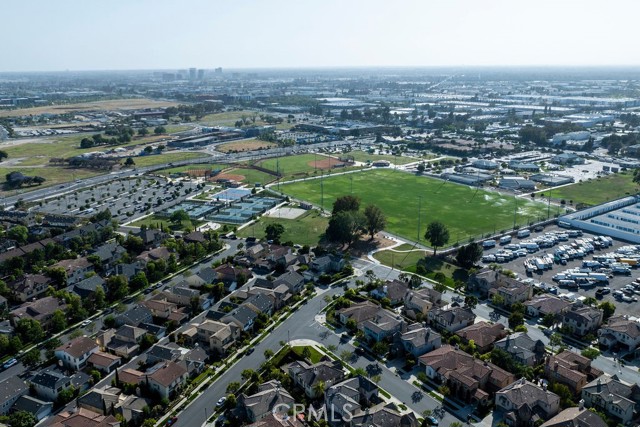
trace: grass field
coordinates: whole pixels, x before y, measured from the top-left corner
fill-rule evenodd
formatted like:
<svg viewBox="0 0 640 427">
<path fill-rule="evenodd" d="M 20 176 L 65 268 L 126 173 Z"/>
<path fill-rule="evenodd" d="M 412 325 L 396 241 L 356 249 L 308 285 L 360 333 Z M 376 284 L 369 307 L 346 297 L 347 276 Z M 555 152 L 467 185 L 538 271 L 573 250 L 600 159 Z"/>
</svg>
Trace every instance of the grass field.
<svg viewBox="0 0 640 427">
<path fill-rule="evenodd" d="M 640 191 L 640 187 L 632 181 L 633 174 L 629 172 L 618 173 L 591 180 L 566 186 L 550 191 L 551 197 L 559 200 L 564 199 L 567 204 L 572 200 L 574 205 L 581 203 L 589 205 L 597 205 L 615 199 L 625 197 L 631 194 L 635 194 Z M 549 191 L 541 191 L 548 197 Z"/>
<path fill-rule="evenodd" d="M 357 150 L 343 154 L 346 155 L 353 156 L 355 161 L 363 162 L 383 160 L 386 160 L 396 165 L 402 165 L 416 162 L 422 159 L 411 157 L 400 156 L 386 155 L 382 155 L 370 154 L 364 151 Z"/>
<path fill-rule="evenodd" d="M 234 127 L 236 122 L 242 119 L 243 116 L 249 120 L 249 126 L 261 126 L 269 124 L 260 119 L 259 113 L 246 110 L 241 111 L 230 111 L 219 113 L 210 114 L 203 117 L 198 123 L 209 126 L 227 126 Z M 275 126 L 278 129 L 288 129 L 294 126 L 296 124 L 284 122 Z M 255 123 L 250 120 L 255 114 L 256 118 Z"/>
<path fill-rule="evenodd" d="M 133 157 L 134 162 L 137 167 L 143 167 L 172 162 L 177 161 L 189 160 L 197 158 L 209 157 L 207 154 L 194 152 L 184 153 L 186 152 L 177 152 L 175 153 L 165 153 L 157 155 L 153 155 Z"/>
<path fill-rule="evenodd" d="M 192 229 L 203 224 L 203 221 L 195 220 L 186 220 L 181 222 L 183 223 L 179 226 L 173 224 L 169 222 L 167 218 L 161 217 L 155 215 L 151 215 L 138 220 L 128 225 L 138 227 L 142 225 L 146 225 L 148 226 L 155 225 L 158 227 L 162 226 L 174 230 L 184 230 L 188 228 Z"/>
<path fill-rule="evenodd" d="M 37 115 L 46 113 L 59 114 L 63 114 L 69 112 L 76 112 L 94 110 L 120 110 L 150 108 L 158 108 L 179 105 L 175 102 L 161 101 L 144 98 L 138 98 L 136 99 L 123 99 L 99 101 L 95 101 L 83 103 L 56 105 L 10 110 L 0 110 L 0 117 L 6 117 L 28 115 Z"/>
<path fill-rule="evenodd" d="M 159 170 L 154 173 L 167 176 L 176 173 L 184 173 L 190 170 L 222 170 L 230 166 L 227 164 L 203 164 L 201 165 L 196 164 L 192 165 L 189 165 L 173 167 Z"/>
<path fill-rule="evenodd" d="M 341 172 L 355 168 L 351 167 L 333 169 L 328 166 L 339 162 L 337 159 L 319 154 L 300 154 L 302 155 L 286 156 L 275 158 L 271 158 L 260 161 L 256 165 L 276 172 L 279 170 L 284 180 L 298 179 L 310 176 L 320 175 L 323 169 L 325 174 Z"/>
<path fill-rule="evenodd" d="M 265 185 L 275 180 L 276 180 L 276 176 L 254 169 L 246 168 L 234 168 L 230 170 L 225 172 L 225 174 L 238 175 L 244 176 L 242 182 L 252 185 L 258 183 Z"/>
<path fill-rule="evenodd" d="M 269 148 L 277 147 L 277 144 L 269 142 L 259 140 L 252 138 L 221 144 L 216 146 L 216 150 L 225 153 L 234 152 L 238 152 L 251 151 Z"/>
<path fill-rule="evenodd" d="M 98 171 L 82 169 L 77 169 L 73 170 L 60 167 L 33 167 L 11 168 L 0 167 L 0 190 L 6 181 L 5 177 L 9 172 L 19 171 L 28 176 L 41 176 L 47 180 L 40 186 L 26 187 L 17 190 L 19 192 L 26 192 L 44 187 L 48 187 L 78 179 L 82 179 L 104 174 L 104 171 Z M 14 194 L 16 190 L 12 190 L 4 193 L 7 194 Z M 0 194 L 4 192 L 0 191 Z"/>
<path fill-rule="evenodd" d="M 289 241 L 303 245 L 316 245 L 326 229 L 328 224 L 328 218 L 320 216 L 318 211 L 312 210 L 295 219 L 283 219 L 271 217 L 261 217 L 258 222 L 242 229 L 237 233 L 241 237 L 247 237 L 252 236 L 264 239 L 266 226 L 273 223 L 279 223 L 284 226 L 285 231 L 281 238 L 282 242 Z"/>
<path fill-rule="evenodd" d="M 322 186 L 324 197 L 323 207 L 330 210 L 335 198 L 351 193 L 361 198 L 363 207 L 369 204 L 377 204 L 386 215 L 388 220 L 387 230 L 412 240 L 419 236 L 422 241 L 427 224 L 436 219 L 446 224 L 450 231 L 450 243 L 464 242 L 471 237 L 478 238 L 484 234 L 512 228 L 514 224 L 514 210 L 516 210 L 516 225 L 522 225 L 542 217 L 546 218 L 546 208 L 544 204 L 521 199 L 517 201 L 512 197 L 433 179 L 387 169 L 375 170 L 292 183 L 285 183 L 280 186 L 282 191 L 300 200 L 306 200 L 321 206 Z"/>
</svg>

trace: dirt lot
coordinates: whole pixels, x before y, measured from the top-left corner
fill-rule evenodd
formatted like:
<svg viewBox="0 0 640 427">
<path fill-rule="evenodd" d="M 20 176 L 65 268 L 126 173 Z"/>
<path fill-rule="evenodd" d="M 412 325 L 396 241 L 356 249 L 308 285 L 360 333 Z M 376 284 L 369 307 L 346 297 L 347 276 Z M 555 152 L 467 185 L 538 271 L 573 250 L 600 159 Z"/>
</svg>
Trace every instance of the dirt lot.
<svg viewBox="0 0 640 427">
<path fill-rule="evenodd" d="M 221 144 L 216 147 L 216 150 L 224 153 L 235 152 L 253 151 L 258 150 L 272 148 L 278 145 L 264 141 L 253 139 L 249 139 L 247 140 L 243 140 L 227 143 Z"/>
<path fill-rule="evenodd" d="M 217 175 L 213 178 L 216 180 L 221 179 L 227 179 L 237 181 L 239 182 L 244 180 L 245 176 L 237 174 L 230 174 L 222 173 Z"/>
<path fill-rule="evenodd" d="M 532 278 L 537 282 L 542 282 L 548 285 L 557 287 L 557 283 L 552 280 L 553 276 L 571 268 L 577 268 L 581 267 L 583 261 L 593 259 L 593 255 L 588 255 L 581 259 L 576 259 L 568 261 L 566 265 L 554 264 L 552 269 L 543 272 L 539 271 L 532 274 L 527 275 L 524 265 L 524 259 L 542 255 L 546 253 L 553 254 L 558 245 L 557 243 L 554 247 L 548 248 L 543 248 L 534 254 L 530 254 L 526 257 L 521 257 L 505 263 L 500 263 L 500 266 L 513 271 L 521 278 Z M 640 309 L 640 302 L 627 303 L 614 299 L 612 293 L 604 296 L 600 301 L 611 301 L 617 306 L 616 314 L 625 314 L 637 316 Z M 615 275 L 609 279 L 609 286 L 612 291 L 618 290 L 630 283 L 636 278 L 640 276 L 640 270 L 635 268 L 631 270 L 631 276 L 621 275 Z M 558 288 L 558 294 L 571 292 L 580 296 L 595 297 L 595 291 L 602 286 L 596 286 L 589 288 L 580 288 L 576 291 L 570 291 L 565 288 Z M 612 252 L 623 246 L 630 245 L 628 243 L 613 239 L 613 246 L 602 250 L 595 250 L 593 254 L 600 254 Z M 530 237 L 526 239 L 521 239 L 513 238 L 512 243 L 519 243 L 520 241 L 527 240 L 550 231 L 560 229 L 556 226 L 546 227 L 544 231 L 540 233 L 532 233 Z M 500 249 L 500 246 L 493 249 L 484 251 L 484 254 L 488 254 L 493 253 Z M 561 242 L 561 244 L 569 244 L 574 242 L 576 238 L 569 238 L 569 242 Z M 585 232 L 583 237 L 587 237 L 591 235 Z"/>
<path fill-rule="evenodd" d="M 37 115 L 46 113 L 57 114 L 61 114 L 69 112 L 74 112 L 94 110 L 126 110 L 131 109 L 154 108 L 166 107 L 178 105 L 176 102 L 159 101 L 145 98 L 139 99 L 127 99 L 100 101 L 74 104 L 56 105 L 28 108 L 13 110 L 0 110 L 0 117 L 5 117 L 27 115 Z"/>
</svg>

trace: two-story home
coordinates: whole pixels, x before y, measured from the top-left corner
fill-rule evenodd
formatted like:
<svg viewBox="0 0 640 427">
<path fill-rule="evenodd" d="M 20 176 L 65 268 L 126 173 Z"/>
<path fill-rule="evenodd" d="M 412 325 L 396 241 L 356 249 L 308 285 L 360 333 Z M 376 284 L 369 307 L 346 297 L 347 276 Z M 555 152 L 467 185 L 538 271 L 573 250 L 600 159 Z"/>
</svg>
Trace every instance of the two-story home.
<svg viewBox="0 0 640 427">
<path fill-rule="evenodd" d="M 96 248 L 92 253 L 97 259 L 103 271 L 108 271 L 115 265 L 119 262 L 122 257 L 126 252 L 126 249 L 121 246 L 115 241 L 106 243 Z"/>
<path fill-rule="evenodd" d="M 49 277 L 41 274 L 25 274 L 14 282 L 8 283 L 8 286 L 17 300 L 22 302 L 31 301 L 45 294 L 53 282 Z"/>
<path fill-rule="evenodd" d="M 271 380 L 258 386 L 258 391 L 251 395 L 241 394 L 238 399 L 238 408 L 240 408 L 245 418 L 250 422 L 255 422 L 261 420 L 267 416 L 279 412 L 285 412 L 287 408 L 292 408 L 295 403 L 295 399 L 291 396 L 287 390 L 283 388 L 279 382 L 275 380 Z"/>
<path fill-rule="evenodd" d="M 371 291 L 370 290 L 370 295 L 377 300 L 381 300 L 385 298 L 389 300 L 391 305 L 395 306 L 403 302 L 405 296 L 409 288 L 408 284 L 402 281 L 396 280 L 391 281 L 387 281 L 383 284 Z"/>
<path fill-rule="evenodd" d="M 172 362 L 160 362 L 152 367 L 145 373 L 150 389 L 158 393 L 163 398 L 172 398 L 177 389 L 184 385 L 188 377 L 187 370 L 179 364 Z"/>
<path fill-rule="evenodd" d="M 476 316 L 470 308 L 465 306 L 466 307 L 454 307 L 446 309 L 433 309 L 428 312 L 428 323 L 438 330 L 444 330 L 453 333 L 474 323 Z"/>
<path fill-rule="evenodd" d="M 515 281 L 510 284 L 489 290 L 489 297 L 491 298 L 495 295 L 500 296 L 503 300 L 505 306 L 509 307 L 516 303 L 523 303 L 531 299 L 533 292 L 533 285 Z"/>
<path fill-rule="evenodd" d="M 148 332 L 144 329 L 128 325 L 124 325 L 116 330 L 114 329 L 110 329 L 103 332 L 98 335 L 97 340 L 98 344 L 102 347 L 121 357 L 128 358 L 136 354 L 139 350 L 139 344 L 143 337 Z"/>
<path fill-rule="evenodd" d="M 398 407 L 393 403 L 383 402 L 354 414 L 349 424 L 350 427 L 372 426 L 379 427 L 418 427 L 421 425 L 413 412 L 409 412 L 401 414 Z"/>
<path fill-rule="evenodd" d="M 10 312 L 11 320 L 14 326 L 16 325 L 19 320 L 28 318 L 30 319 L 37 320 L 45 330 L 49 328 L 51 320 L 55 311 L 58 310 L 63 310 L 67 307 L 59 301 L 56 297 L 50 296 L 30 302 L 26 302 Z"/>
<path fill-rule="evenodd" d="M 55 401 L 58 397 L 59 393 L 72 387 L 72 379 L 61 372 L 54 369 L 41 371 L 30 380 L 31 385 L 38 396 L 49 401 Z"/>
<path fill-rule="evenodd" d="M 467 286 L 468 289 L 479 293 L 481 298 L 488 298 L 490 290 L 502 287 L 507 287 L 522 283 L 517 280 L 509 277 L 497 271 L 495 271 L 489 268 L 485 268 L 478 272 L 471 275 L 468 281 Z"/>
<path fill-rule="evenodd" d="M 224 264 L 215 268 L 216 276 L 215 281 L 223 283 L 227 291 L 231 291 L 235 290 L 237 286 L 241 286 L 249 280 L 253 276 L 250 270 L 243 267 L 239 267 L 228 264 Z"/>
<path fill-rule="evenodd" d="M 374 317 L 380 309 L 380 306 L 369 301 L 364 301 L 364 302 L 353 304 L 349 307 L 343 308 L 336 311 L 336 316 L 343 325 L 346 325 L 349 320 L 352 319 L 358 324 L 359 324 Z"/>
<path fill-rule="evenodd" d="M 362 412 L 364 405 L 368 406 L 378 400 L 378 387 L 368 378 L 359 375 L 353 378 L 347 379 L 328 388 L 325 393 L 325 408 L 328 414 L 333 414 L 332 420 L 346 422 L 355 414 Z"/>
<path fill-rule="evenodd" d="M 304 277 L 300 274 L 294 271 L 287 271 L 280 276 L 274 280 L 274 286 L 285 285 L 293 295 L 301 293 L 304 287 Z"/>
<path fill-rule="evenodd" d="M 301 388 L 309 398 L 316 398 L 322 395 L 326 389 L 340 382 L 346 377 L 340 361 L 330 360 L 332 361 L 321 361 L 315 364 L 310 365 L 304 361 L 295 361 L 283 367 L 283 370 L 289 374 L 295 384 Z"/>
<path fill-rule="evenodd" d="M 542 424 L 540 427 L 607 427 L 607 423 L 597 414 L 585 408 L 584 401 L 581 401 L 578 407 L 571 407 L 562 411 L 552 418 Z"/>
<path fill-rule="evenodd" d="M 152 323 L 153 319 L 153 314 L 151 310 L 145 306 L 136 304 L 136 305 L 128 310 L 121 314 L 116 317 L 116 325 L 120 326 L 125 325 L 134 326 L 136 327 L 142 324 L 148 323 Z"/>
<path fill-rule="evenodd" d="M 442 344 L 441 335 L 431 329 L 419 323 L 415 323 L 407 327 L 407 331 L 400 336 L 400 340 L 405 351 L 416 357 L 418 357 L 435 349 L 440 347 Z"/>
<path fill-rule="evenodd" d="M 604 373 L 591 365 L 591 360 L 581 355 L 568 350 L 566 350 L 561 353 L 549 356 L 546 358 L 544 367 L 545 371 L 545 377 L 549 380 L 553 382 L 564 384 L 575 394 L 579 394 L 584 386 L 589 382 L 592 381 Z"/>
<path fill-rule="evenodd" d="M 507 333 L 503 324 L 499 323 L 489 323 L 485 321 L 480 321 L 457 331 L 456 333 L 461 339 L 463 343 L 467 344 L 471 341 L 473 341 L 479 353 L 483 354 L 491 350 L 495 341 L 506 337 Z"/>
<path fill-rule="evenodd" d="M 442 298 L 442 293 L 430 288 L 421 288 L 416 290 L 407 290 L 403 298 L 405 315 L 411 319 L 426 319 L 427 314 L 432 307 L 441 307 L 443 303 Z"/>
<path fill-rule="evenodd" d="M 222 355 L 226 354 L 228 350 L 232 347 L 240 336 L 241 328 L 233 323 L 224 323 L 212 320 L 206 320 L 197 326 L 196 325 L 197 338 L 199 341 L 207 344 L 210 350 Z"/>
<path fill-rule="evenodd" d="M 593 408 L 602 411 L 626 424 L 634 418 L 634 413 L 637 409 L 637 404 L 640 400 L 640 387 L 636 384 L 626 383 L 619 379 L 616 375 L 612 376 L 605 374 L 585 385 L 582 389 L 581 395 L 586 407 Z"/>
<path fill-rule="evenodd" d="M 7 415 L 14 404 L 20 397 L 27 394 L 29 390 L 29 388 L 25 382 L 18 376 L 11 376 L 0 382 L 0 415 Z"/>
<path fill-rule="evenodd" d="M 99 347 L 96 341 L 85 336 L 81 336 L 70 341 L 62 345 L 55 349 L 55 357 L 66 367 L 78 371 L 83 369 L 91 355 L 99 350 Z"/>
<path fill-rule="evenodd" d="M 543 317 L 550 315 L 559 320 L 566 312 L 570 310 L 572 303 L 564 299 L 559 298 L 551 294 L 541 294 L 532 298 L 531 300 L 524 303 L 528 315 L 532 317 Z"/>
<path fill-rule="evenodd" d="M 424 367 L 426 375 L 431 379 L 448 386 L 452 394 L 460 399 L 473 404 L 486 405 L 490 402 L 490 395 L 515 380 L 514 375 L 491 363 L 485 362 L 449 345 L 445 345 L 419 357 L 420 366 Z"/>
<path fill-rule="evenodd" d="M 565 313 L 562 322 L 562 326 L 569 329 L 574 335 L 582 337 L 588 334 L 596 334 L 598 329 L 602 323 L 603 317 L 603 311 L 596 308 L 587 306 L 577 307 L 574 306 L 571 310 Z"/>
<path fill-rule="evenodd" d="M 107 374 L 114 371 L 121 363 L 122 359 L 118 356 L 98 350 L 98 351 L 92 353 L 87 360 L 87 366 L 88 366 L 101 372 Z"/>
<path fill-rule="evenodd" d="M 523 365 L 534 366 L 543 361 L 545 353 L 545 344 L 540 340 L 536 340 L 532 338 L 525 332 L 517 332 L 502 339 L 494 343 L 494 348 L 502 350 L 509 354 L 515 361 Z"/>
<path fill-rule="evenodd" d="M 96 291 L 100 288 L 104 291 L 106 286 L 104 279 L 97 275 L 95 275 L 88 278 L 82 280 L 68 287 L 67 286 L 67 291 L 74 294 L 78 295 L 82 299 L 88 299 L 94 297 Z"/>
<path fill-rule="evenodd" d="M 609 318 L 607 324 L 602 326 L 598 331 L 598 340 L 600 345 L 609 349 L 618 346 L 628 351 L 633 352 L 637 351 L 640 345 L 640 321 L 633 319 L 626 316 L 613 316 Z"/>
<path fill-rule="evenodd" d="M 240 305 L 224 316 L 219 320 L 223 323 L 232 324 L 239 328 L 242 331 L 248 331 L 253 328 L 254 323 L 259 314 L 257 313 L 247 306 L 243 305 Z"/>
<path fill-rule="evenodd" d="M 495 398 L 495 408 L 498 413 L 503 416 L 503 420 L 508 425 L 514 427 L 532 427 L 549 419 L 557 414 L 560 408 L 560 397 L 554 393 L 547 390 L 545 386 L 541 387 L 522 378 L 497 392 Z"/>
<path fill-rule="evenodd" d="M 86 257 L 81 257 L 81 258 L 61 260 L 50 267 L 59 267 L 65 270 L 67 277 L 66 285 L 72 285 L 84 279 L 89 272 L 94 272 L 94 267 L 92 263 L 88 261 Z"/>
<path fill-rule="evenodd" d="M 366 337 L 377 342 L 390 338 L 394 333 L 402 333 L 406 328 L 406 323 L 401 316 L 386 309 L 379 309 L 379 311 L 371 318 L 362 322 L 358 325 L 358 329 L 362 331 Z"/>
</svg>

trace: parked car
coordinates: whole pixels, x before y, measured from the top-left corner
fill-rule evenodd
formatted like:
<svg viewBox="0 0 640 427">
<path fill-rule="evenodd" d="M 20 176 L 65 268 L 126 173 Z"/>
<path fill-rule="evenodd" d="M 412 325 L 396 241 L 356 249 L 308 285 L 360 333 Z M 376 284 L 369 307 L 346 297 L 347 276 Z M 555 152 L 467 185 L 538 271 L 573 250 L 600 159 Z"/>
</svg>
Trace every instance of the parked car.
<svg viewBox="0 0 640 427">
<path fill-rule="evenodd" d="M 217 401 L 216 405 L 217 407 L 221 407 L 224 406 L 225 403 L 227 398 L 226 397 L 222 397 Z"/>
<path fill-rule="evenodd" d="M 7 369 L 17 364 L 18 363 L 17 359 L 13 358 L 12 358 L 8 360 L 3 364 L 3 369 Z"/>
<path fill-rule="evenodd" d="M 166 426 L 171 426 L 177 422 L 178 418 L 178 417 L 175 416 L 167 420 Z"/>
<path fill-rule="evenodd" d="M 425 418 L 425 419 L 429 425 L 436 426 L 439 424 L 439 420 L 435 417 L 433 416 L 429 416 Z"/>
</svg>

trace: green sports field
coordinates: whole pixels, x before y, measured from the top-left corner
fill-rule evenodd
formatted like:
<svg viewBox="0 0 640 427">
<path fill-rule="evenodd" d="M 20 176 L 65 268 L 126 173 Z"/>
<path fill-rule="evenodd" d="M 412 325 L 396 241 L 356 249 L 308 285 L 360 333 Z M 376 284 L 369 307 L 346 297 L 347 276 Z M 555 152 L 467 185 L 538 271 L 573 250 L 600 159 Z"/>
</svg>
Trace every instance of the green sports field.
<svg viewBox="0 0 640 427">
<path fill-rule="evenodd" d="M 422 241 L 427 224 L 434 220 L 443 221 L 450 229 L 450 243 L 464 242 L 471 237 L 478 238 L 485 234 L 510 229 L 514 226 L 514 211 L 516 211 L 516 225 L 521 226 L 537 219 L 546 218 L 546 205 L 521 198 L 517 199 L 498 193 L 479 190 L 465 186 L 393 170 L 372 170 L 359 173 L 346 174 L 299 182 L 282 184 L 280 190 L 297 199 L 309 201 L 320 207 L 323 191 L 324 195 L 322 206 L 326 209 L 331 209 L 333 202 L 337 197 L 351 193 L 360 197 L 364 207 L 368 204 L 377 204 L 387 216 L 388 222 L 387 230 L 414 241 L 418 235 L 418 213 L 420 209 L 420 237 Z"/>
<path fill-rule="evenodd" d="M 256 165 L 276 172 L 279 170 L 283 176 L 288 176 L 307 173 L 315 170 L 314 164 L 316 160 L 320 162 L 328 158 L 322 155 L 306 154 L 290 156 L 285 156 L 277 158 L 273 158 L 265 159 Z"/>
<path fill-rule="evenodd" d="M 253 236 L 262 239 L 265 237 L 265 230 L 268 225 L 278 223 L 284 226 L 285 231 L 281 238 L 281 242 L 291 241 L 303 245 L 317 245 L 325 231 L 328 225 L 328 218 L 321 216 L 317 210 L 312 210 L 295 219 L 288 219 L 273 217 L 261 217 L 258 222 L 244 228 L 237 233 L 241 237 L 246 237 Z"/>
<path fill-rule="evenodd" d="M 421 159 L 413 157 L 401 156 L 396 156 L 384 154 L 370 154 L 364 151 L 358 150 L 345 153 L 344 156 L 353 156 L 355 161 L 363 162 L 367 162 L 369 161 L 374 162 L 380 160 L 386 160 L 396 165 L 402 165 L 417 162 L 421 160 Z"/>
<path fill-rule="evenodd" d="M 568 203 L 571 201 L 574 205 L 578 204 L 595 205 L 627 196 L 640 192 L 640 187 L 632 181 L 633 176 L 631 172 L 618 173 L 558 188 L 551 191 L 551 197 L 558 200 L 563 199 Z M 547 195 L 549 191 L 541 191 Z"/>
</svg>

